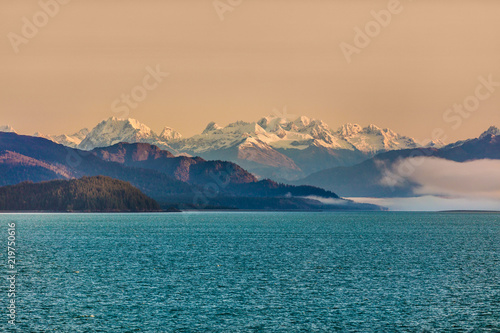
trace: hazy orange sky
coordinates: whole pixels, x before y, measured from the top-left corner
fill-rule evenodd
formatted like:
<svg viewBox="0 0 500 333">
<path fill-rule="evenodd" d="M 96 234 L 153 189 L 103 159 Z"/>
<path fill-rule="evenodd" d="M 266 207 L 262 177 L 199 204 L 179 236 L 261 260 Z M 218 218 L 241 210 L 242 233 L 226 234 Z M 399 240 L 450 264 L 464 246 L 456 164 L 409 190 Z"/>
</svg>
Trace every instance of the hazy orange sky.
<svg viewBox="0 0 500 333">
<path fill-rule="evenodd" d="M 500 86 L 481 89 L 482 99 L 474 112 L 467 113 L 452 122 L 443 121 L 443 115 L 447 109 L 475 94 L 481 76 L 500 83 L 500 1 L 451 1 L 401 0 L 398 4 L 390 1 L 304 0 L 219 0 L 219 13 L 211 0 L 74 0 L 57 8 L 48 6 L 53 18 L 43 13 L 40 1 L 15 1 L 0 1 L 0 124 L 10 124 L 20 133 L 31 134 L 36 131 L 49 134 L 71 133 L 85 127 L 92 127 L 105 118 L 123 115 L 113 111 L 112 103 L 142 84 L 150 66 L 171 74 L 160 83 L 146 81 L 152 89 L 128 114 L 158 131 L 167 125 L 188 136 L 201 132 L 208 122 L 215 121 L 221 125 L 238 120 L 252 121 L 286 107 L 287 113 L 322 119 L 334 129 L 347 121 L 364 125 L 373 123 L 422 140 L 429 137 L 434 127 L 443 128 L 450 141 L 475 136 L 492 125 L 500 125 Z M 397 8 L 391 15 L 391 21 L 379 30 L 372 30 L 369 45 L 358 49 L 348 63 L 340 44 L 355 46 L 355 28 L 376 27 L 372 11 L 379 11 Z M 26 22 L 39 24 L 36 33 L 25 28 Z M 41 3 L 51 4 L 54 0 L 42 0 Z"/>
</svg>

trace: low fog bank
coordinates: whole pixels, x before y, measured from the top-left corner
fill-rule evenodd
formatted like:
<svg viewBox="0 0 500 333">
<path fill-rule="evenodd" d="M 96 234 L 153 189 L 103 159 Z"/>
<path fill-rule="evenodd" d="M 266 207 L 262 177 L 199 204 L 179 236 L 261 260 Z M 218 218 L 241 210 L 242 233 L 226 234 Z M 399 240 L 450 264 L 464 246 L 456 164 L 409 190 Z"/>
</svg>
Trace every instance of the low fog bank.
<svg viewBox="0 0 500 333">
<path fill-rule="evenodd" d="M 370 203 L 385 206 L 392 210 L 399 211 L 428 211 L 451 210 L 500 210 L 500 160 L 483 159 L 465 162 L 458 162 L 432 157 L 416 157 L 406 159 L 396 162 L 386 174 L 392 181 L 396 180 L 395 186 L 411 183 L 414 184 L 413 191 L 416 197 L 404 198 L 348 198 L 357 202 Z"/>
</svg>

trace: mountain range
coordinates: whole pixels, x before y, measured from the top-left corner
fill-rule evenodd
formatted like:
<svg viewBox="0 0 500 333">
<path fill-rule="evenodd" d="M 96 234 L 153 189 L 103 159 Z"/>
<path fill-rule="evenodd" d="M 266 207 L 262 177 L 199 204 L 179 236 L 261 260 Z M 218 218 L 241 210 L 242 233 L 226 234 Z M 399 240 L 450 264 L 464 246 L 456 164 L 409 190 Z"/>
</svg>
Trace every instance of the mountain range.
<svg viewBox="0 0 500 333">
<path fill-rule="evenodd" d="M 400 175 L 410 175 L 419 164 L 404 163 L 407 159 L 420 157 L 437 158 L 460 163 L 477 160 L 500 160 L 500 129 L 492 126 L 478 137 L 450 144 L 441 148 L 417 148 L 391 151 L 379 154 L 361 163 L 347 167 L 336 167 L 323 170 L 312 174 L 303 179 L 291 183 L 294 184 L 306 184 L 316 186 L 336 191 L 339 195 L 347 197 L 406 197 L 415 196 L 418 185 L 414 183 L 407 177 L 401 177 Z M 500 184 L 491 183 L 492 187 L 500 188 Z M 482 170 L 476 170 L 478 174 Z"/>
<path fill-rule="evenodd" d="M 252 174 L 236 164 L 223 161 L 207 161 L 200 157 L 176 156 L 170 152 L 148 143 L 120 143 L 88 151 L 68 147 L 40 137 L 18 135 L 14 133 L 0 132 L 0 186 L 13 185 L 28 181 L 38 182 L 51 180 L 80 178 L 84 176 L 106 176 L 128 182 L 148 196 L 156 200 L 164 207 L 188 208 L 273 209 L 305 209 L 380 209 L 376 206 L 359 204 L 339 198 L 335 193 L 311 186 L 297 186 L 282 184 L 267 179 L 259 180 Z"/>
<path fill-rule="evenodd" d="M 286 209 L 308 209 L 322 206 L 310 198 L 340 199 L 336 193 L 343 197 L 406 197 L 415 195 L 418 184 L 412 183 L 411 177 L 399 177 L 397 169 L 402 161 L 419 156 L 462 162 L 485 159 L 500 160 L 500 130 L 493 126 L 476 138 L 456 142 L 445 146 L 439 142 L 432 142 L 424 148 L 411 138 L 371 125 L 364 128 L 354 124 L 347 124 L 335 131 L 330 130 L 324 122 L 303 117 L 291 121 L 271 115 L 252 123 L 239 121 L 223 127 L 211 122 L 201 134 L 184 139 L 176 130 L 166 127 L 159 136 L 148 127 L 132 119 L 109 118 L 90 130 L 84 129 L 71 135 L 48 136 L 37 133 L 37 137 L 19 136 L 11 126 L 0 126 L 0 170 L 4 177 L 0 178 L 0 185 L 12 185 L 26 180 L 39 181 L 103 175 L 130 182 L 146 194 L 161 202 L 189 207 L 262 207 L 271 202 L 269 209 L 274 205 Z M 243 204 L 242 197 L 253 198 Z M 71 165 L 78 162 L 76 168 Z M 267 202 L 256 198 L 265 198 Z"/>
<path fill-rule="evenodd" d="M 121 142 L 134 143 L 147 143 L 169 151 L 175 155 L 198 156 L 208 160 L 224 160 L 236 163 L 254 174 L 260 179 L 268 178 L 280 181 L 296 180 L 318 171 L 333 167 L 355 165 L 381 152 L 422 147 L 414 139 L 397 133 L 389 129 L 383 129 L 373 125 L 363 127 L 357 124 L 346 124 L 335 130 L 330 129 L 323 121 L 302 116 L 292 120 L 275 116 L 267 116 L 255 122 L 238 121 L 223 127 L 213 122 L 209 123 L 202 133 L 188 138 L 183 138 L 181 134 L 169 127 L 165 127 L 158 135 L 147 126 L 133 119 L 120 119 L 113 117 L 101 122 L 91 130 L 85 129 L 70 135 L 43 135 L 37 132 L 34 136 L 39 136 L 72 148 L 84 150 L 110 146 Z M 431 142 L 431 147 L 442 147 L 442 142 Z"/>
</svg>

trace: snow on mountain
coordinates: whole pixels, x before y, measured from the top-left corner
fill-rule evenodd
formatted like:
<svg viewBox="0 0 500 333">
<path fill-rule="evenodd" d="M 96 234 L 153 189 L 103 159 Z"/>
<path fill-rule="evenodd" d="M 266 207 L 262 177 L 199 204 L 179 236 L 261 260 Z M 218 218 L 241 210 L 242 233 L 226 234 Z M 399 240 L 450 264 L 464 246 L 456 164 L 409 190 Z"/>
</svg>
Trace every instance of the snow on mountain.
<svg viewBox="0 0 500 333">
<path fill-rule="evenodd" d="M 438 139 L 436 140 L 432 140 L 428 142 L 425 146 L 425 148 L 437 148 L 437 149 L 441 148 L 445 146 L 445 143 L 442 141 Z"/>
<path fill-rule="evenodd" d="M 267 168 L 279 168 L 281 173 L 286 169 L 301 172 L 307 172 L 336 165 L 344 160 L 348 163 L 359 162 L 379 152 L 397 149 L 415 148 L 419 146 L 413 139 L 400 135 L 389 129 L 382 129 L 374 125 L 370 125 L 364 128 L 357 124 L 345 124 L 335 131 L 331 130 L 325 122 L 303 116 L 292 120 L 275 116 L 268 116 L 260 119 L 256 122 L 237 121 L 224 127 L 219 126 L 214 122 L 210 122 L 202 133 L 188 138 L 174 141 L 170 140 L 169 144 L 179 151 L 208 158 L 227 159 L 240 164 L 261 175 L 269 175 L 268 171 L 272 174 L 276 171 L 263 170 Z M 297 152 L 307 150 L 307 155 L 315 158 L 305 159 L 299 156 Z"/>
<path fill-rule="evenodd" d="M 495 126 L 491 126 L 488 130 L 481 134 L 479 138 L 482 139 L 488 136 L 489 135 L 493 136 L 497 136 L 500 135 L 500 130 L 499 128 Z"/>
<path fill-rule="evenodd" d="M 73 134 L 69 135 L 64 134 L 60 135 L 45 135 L 38 132 L 35 133 L 34 136 L 39 137 L 41 137 L 52 141 L 75 149 L 88 134 L 89 132 L 90 131 L 86 128 L 83 129 Z"/>
<path fill-rule="evenodd" d="M 178 149 L 201 153 L 208 150 L 228 148 L 241 143 L 243 138 L 250 137 L 255 138 L 273 148 L 280 149 L 304 149 L 313 146 L 335 149 L 358 150 L 364 153 L 372 154 L 383 151 L 398 149 L 414 148 L 419 146 L 413 139 L 398 134 L 389 129 L 382 129 L 374 125 L 370 125 L 364 128 L 356 124 L 346 124 L 336 131 L 330 130 L 327 124 L 320 120 L 312 119 L 303 116 L 291 121 L 287 119 L 274 116 L 268 116 L 261 119 L 255 123 L 239 122 L 232 123 L 225 127 L 221 127 L 212 122 L 206 128 L 201 135 L 197 135 L 185 140 L 179 145 Z"/>
<path fill-rule="evenodd" d="M 363 128 L 357 124 L 346 124 L 338 129 L 337 133 L 340 138 L 348 142 L 357 149 L 365 153 L 375 154 L 384 151 L 405 149 L 421 147 L 416 143 L 414 139 L 401 135 L 389 129 L 382 129 L 372 124 Z"/>
<path fill-rule="evenodd" d="M 305 149 L 313 145 L 339 149 L 353 149 L 353 147 L 347 143 L 340 140 L 334 135 L 323 121 L 312 119 L 302 116 L 292 121 L 287 119 L 273 116 L 269 116 L 261 119 L 256 123 L 266 132 L 256 133 L 258 138 L 272 147 L 278 149 Z"/>
<path fill-rule="evenodd" d="M 4 125 L 0 126 L 0 132 L 3 132 L 16 133 L 16 132 L 12 126 L 8 125 Z"/>
<path fill-rule="evenodd" d="M 224 127 L 219 126 L 213 122 L 209 123 L 202 133 L 188 138 L 169 143 L 180 152 L 184 152 L 193 155 L 197 155 L 209 159 L 216 159 L 229 160 L 237 163 L 261 176 L 270 176 L 263 169 L 270 168 L 280 170 L 285 169 L 300 172 L 300 168 L 296 165 L 292 159 L 274 149 L 271 143 L 278 142 L 283 139 L 280 131 L 281 127 L 270 124 L 263 124 L 266 128 L 261 127 L 260 123 L 252 122 L 237 121 Z M 270 127 L 274 127 L 274 133 Z"/>
<path fill-rule="evenodd" d="M 169 127 L 165 127 L 162 131 L 159 137 L 161 139 L 167 142 L 173 140 L 178 140 L 182 138 L 182 135 L 178 132 Z"/>
<path fill-rule="evenodd" d="M 213 122 L 209 123 L 202 133 L 188 138 L 182 138 L 181 134 L 169 127 L 165 127 L 159 135 L 155 134 L 150 128 L 134 119 L 121 119 L 113 117 L 103 121 L 90 131 L 86 129 L 71 135 L 38 135 L 68 146 L 88 150 L 98 147 L 108 146 L 121 142 L 143 142 L 157 145 L 164 149 L 176 149 L 177 153 L 194 154 L 201 154 L 212 151 L 237 147 L 245 143 L 247 138 L 254 138 L 252 145 L 259 142 L 260 149 L 275 149 L 285 150 L 289 149 L 302 150 L 312 147 L 358 151 L 368 154 L 373 154 L 383 151 L 398 149 L 414 148 L 419 146 L 413 139 L 396 133 L 389 129 L 382 129 L 374 125 L 370 125 L 364 128 L 357 124 L 345 124 L 336 131 L 331 130 L 323 121 L 302 116 L 292 120 L 275 116 L 262 117 L 258 122 L 250 122 L 238 121 L 222 127 Z"/>
<path fill-rule="evenodd" d="M 103 121 L 90 131 L 78 133 L 68 136 L 44 136 L 54 141 L 72 147 L 89 150 L 99 147 L 106 147 L 121 142 L 135 143 L 140 142 L 152 144 L 178 155 L 200 156 L 206 159 L 228 160 L 237 163 L 260 176 L 291 179 L 322 169 L 342 165 L 352 165 L 383 151 L 420 147 L 413 139 L 396 133 L 389 129 L 382 129 L 374 125 L 363 127 L 357 124 L 346 124 L 335 130 L 330 129 L 325 122 L 303 116 L 293 119 L 289 119 L 272 115 L 253 122 L 237 121 L 222 127 L 211 121 L 201 133 L 188 138 L 183 138 L 180 133 L 166 126 L 158 136 L 150 128 L 134 119 L 121 119 L 113 117 Z"/>
<path fill-rule="evenodd" d="M 79 131 L 71 135 L 72 138 L 76 141 L 76 140 L 83 141 L 89 133 L 90 132 L 88 128 L 84 128 Z"/>
<path fill-rule="evenodd" d="M 97 147 L 105 147 L 113 145 L 120 142 L 135 143 L 140 142 L 152 144 L 164 149 L 171 149 L 171 147 L 148 127 L 134 119 L 121 119 L 113 117 L 99 123 L 96 127 L 91 130 L 78 146 L 79 149 L 87 150 L 91 150 Z"/>
<path fill-rule="evenodd" d="M 250 122 L 238 121 L 222 127 L 213 122 L 209 123 L 201 134 L 195 135 L 189 138 L 168 142 L 179 151 L 211 159 L 226 159 L 237 163 L 262 176 L 274 175 L 277 171 L 272 168 L 278 168 L 280 174 L 286 173 L 285 169 L 293 172 L 287 173 L 289 177 L 294 177 L 301 173 L 342 164 L 344 159 L 346 164 L 359 162 L 379 152 L 397 149 L 414 148 L 420 146 L 412 139 L 398 134 L 388 129 L 382 129 L 374 125 L 370 125 L 364 128 L 356 124 L 346 124 L 336 131 L 331 130 L 325 122 L 303 116 L 292 120 L 275 116 L 262 117 L 258 122 Z M 300 157 L 298 152 L 308 150 L 304 156 L 312 156 L 308 159 Z"/>
<path fill-rule="evenodd" d="M 302 116 L 292 120 L 284 117 L 268 116 L 253 122 L 237 121 L 222 127 L 211 121 L 201 133 L 185 139 L 171 127 L 165 127 L 159 136 L 147 126 L 134 119 L 121 119 L 113 117 L 103 121 L 90 131 L 84 129 L 71 135 L 59 135 L 55 136 L 35 134 L 61 144 L 86 150 L 113 145 L 120 142 L 134 143 L 141 142 L 155 145 L 178 156 L 198 156 L 210 160 L 222 160 L 235 162 L 249 171 L 262 178 L 267 177 L 282 181 L 297 179 L 318 171 L 338 166 L 351 166 L 361 162 L 381 152 L 422 147 L 414 139 L 399 134 L 389 129 L 370 125 L 363 127 L 358 124 L 347 123 L 335 130 L 330 129 L 324 121 Z M 500 135 L 500 129 L 492 125 L 480 138 Z M 425 147 L 441 148 L 445 145 L 439 141 L 430 141 Z M 15 131 L 9 126 L 1 126 L 0 131 Z M 445 147 L 462 144 L 467 141 L 461 141 Z"/>
<path fill-rule="evenodd" d="M 345 137 L 352 137 L 363 131 L 363 128 L 360 126 L 361 125 L 348 123 L 343 125 L 337 131 L 340 136 Z"/>
<path fill-rule="evenodd" d="M 279 168 L 283 168 L 293 170 L 300 170 L 298 166 L 294 162 L 292 159 L 278 152 L 265 143 L 256 138 L 248 137 L 239 145 L 238 150 L 238 159 L 243 160 L 254 162 L 263 165 Z"/>
<path fill-rule="evenodd" d="M 258 134 L 266 134 L 265 130 L 255 123 L 250 123 L 239 121 L 238 122 L 232 123 L 223 128 L 212 122 L 208 124 L 202 134 L 192 136 L 192 137 L 181 140 L 176 146 L 177 150 L 192 153 L 201 153 L 212 150 L 227 149 L 238 145 L 244 141 L 247 137 L 258 137 Z"/>
<path fill-rule="evenodd" d="M 494 126 L 490 126 L 487 130 L 480 135 L 478 139 L 483 139 L 488 137 L 489 136 L 495 137 L 499 135 L 500 135 L 500 130 L 498 127 Z M 469 138 L 471 139 L 461 140 L 453 143 L 447 144 L 449 145 L 444 146 L 444 149 L 450 149 L 458 147 L 475 140 L 475 138 Z"/>
<path fill-rule="evenodd" d="M 210 122 L 206 127 L 202 134 L 205 134 L 209 132 L 215 131 L 219 129 L 221 129 L 223 128 L 214 122 Z"/>
</svg>

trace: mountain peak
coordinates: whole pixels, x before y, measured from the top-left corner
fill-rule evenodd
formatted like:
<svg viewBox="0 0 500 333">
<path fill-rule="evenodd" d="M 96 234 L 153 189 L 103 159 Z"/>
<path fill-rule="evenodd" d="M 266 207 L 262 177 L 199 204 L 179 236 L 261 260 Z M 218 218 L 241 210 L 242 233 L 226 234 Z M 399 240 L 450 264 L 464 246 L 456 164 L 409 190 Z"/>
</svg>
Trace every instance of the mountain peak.
<svg viewBox="0 0 500 333">
<path fill-rule="evenodd" d="M 379 133 L 383 130 L 377 126 L 373 124 L 371 124 L 364 128 L 364 130 L 365 132 L 370 133 Z"/>
<path fill-rule="evenodd" d="M 171 140 L 177 140 L 181 138 L 183 136 L 178 132 L 169 127 L 165 127 L 162 131 L 160 135 L 160 138 L 168 141 Z"/>
<path fill-rule="evenodd" d="M 131 118 L 123 119 L 112 117 L 104 120 L 91 130 L 85 138 L 78 146 L 80 149 L 89 150 L 98 147 L 110 146 L 120 142 L 127 142 L 132 143 L 144 141 L 150 143 L 154 143 L 154 139 L 156 135 L 150 128 L 136 120 Z"/>
<path fill-rule="evenodd" d="M 213 121 L 208 124 L 207 125 L 205 129 L 205 130 L 201 133 L 206 134 L 209 132 L 210 132 L 221 129 L 223 128 L 217 124 Z"/>
<path fill-rule="evenodd" d="M 12 126 L 8 125 L 3 125 L 5 126 L 0 126 L 0 132 L 6 132 L 17 133 Z"/>
<path fill-rule="evenodd" d="M 357 134 L 361 132 L 364 129 L 358 124 L 346 123 L 339 128 L 337 132 L 343 136 L 345 137 L 349 137 Z"/>
<path fill-rule="evenodd" d="M 113 117 L 104 122 L 114 127 L 115 126 L 119 126 L 123 128 L 131 128 L 138 131 L 149 134 L 152 132 L 150 128 L 144 124 L 135 119 L 131 118 L 126 118 L 124 119 Z"/>
<path fill-rule="evenodd" d="M 84 139 L 89 133 L 90 132 L 88 128 L 84 128 L 79 131 L 71 135 L 70 136 L 70 137 L 74 137 L 79 139 L 80 141 Z"/>
<path fill-rule="evenodd" d="M 280 131 L 281 128 L 287 127 L 289 126 L 291 122 L 287 119 L 283 117 L 279 117 L 274 115 L 269 115 L 271 116 L 264 117 L 257 121 L 257 125 L 258 125 L 265 130 L 269 132 L 273 132 Z"/>
<path fill-rule="evenodd" d="M 232 123 L 223 128 L 222 131 L 227 134 L 230 133 L 233 135 L 241 135 L 245 136 L 257 134 L 262 134 L 266 132 L 267 131 L 258 124 L 259 123 L 253 122 L 238 121 L 233 123 Z"/>
<path fill-rule="evenodd" d="M 496 136 L 500 135 L 500 129 L 498 127 L 494 126 L 490 126 L 488 130 L 481 134 L 479 138 L 482 139 L 489 135 Z"/>
<path fill-rule="evenodd" d="M 311 122 L 311 119 L 305 116 L 299 116 L 295 121 L 294 119 L 293 124 L 299 127 L 299 128 L 302 127 L 308 126 Z"/>
<path fill-rule="evenodd" d="M 145 131 L 151 131 L 149 127 L 141 123 L 137 120 L 132 118 L 125 118 L 111 117 L 106 120 L 102 121 L 101 124 L 114 124 L 122 126 L 126 126 L 131 127 L 138 130 Z"/>
<path fill-rule="evenodd" d="M 441 148 L 445 146 L 445 143 L 441 140 L 437 139 L 435 140 L 431 140 L 423 147 L 428 148 L 437 148 L 437 149 Z"/>
<path fill-rule="evenodd" d="M 69 135 L 64 134 L 58 135 L 47 135 L 39 132 L 35 132 L 32 136 L 44 138 L 52 141 L 72 148 L 76 148 L 85 138 L 89 132 L 88 128 L 84 128 L 79 131 L 73 134 Z"/>
</svg>

